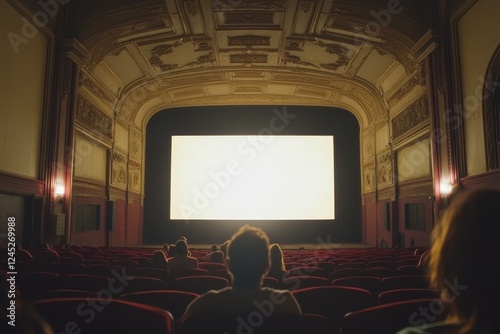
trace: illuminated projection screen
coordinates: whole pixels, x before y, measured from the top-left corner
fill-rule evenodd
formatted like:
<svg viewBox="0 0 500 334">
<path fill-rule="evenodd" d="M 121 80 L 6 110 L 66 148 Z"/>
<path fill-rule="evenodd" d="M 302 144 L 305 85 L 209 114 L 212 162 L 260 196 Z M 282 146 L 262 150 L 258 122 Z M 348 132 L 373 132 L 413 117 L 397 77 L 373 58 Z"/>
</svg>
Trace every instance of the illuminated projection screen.
<svg viewBox="0 0 500 334">
<path fill-rule="evenodd" d="M 206 136 L 172 136 L 171 157 L 171 182 L 170 205 L 171 219 L 177 220 L 334 220 L 334 136 Z"/>
</svg>

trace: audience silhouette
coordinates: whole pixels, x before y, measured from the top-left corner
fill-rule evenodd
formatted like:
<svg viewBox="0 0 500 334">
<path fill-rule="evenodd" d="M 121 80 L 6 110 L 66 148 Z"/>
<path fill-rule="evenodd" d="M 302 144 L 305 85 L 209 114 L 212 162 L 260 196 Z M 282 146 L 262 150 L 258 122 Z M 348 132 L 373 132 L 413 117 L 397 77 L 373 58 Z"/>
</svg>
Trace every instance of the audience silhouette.
<svg viewBox="0 0 500 334">
<path fill-rule="evenodd" d="M 283 253 L 281 247 L 277 244 L 272 244 L 270 247 L 270 268 L 267 276 L 275 278 L 281 283 L 286 274 L 286 269 L 283 257 Z"/>
<path fill-rule="evenodd" d="M 439 289 L 442 293 L 442 300 L 450 308 L 445 321 L 421 325 L 401 330 L 398 334 L 423 333 L 476 333 L 487 334 L 500 333 L 500 323 L 497 318 L 498 308 L 496 304 L 500 297 L 498 286 L 498 278 L 500 274 L 500 253 L 497 243 L 497 235 L 493 232 L 500 221 L 500 191 L 490 190 L 476 190 L 461 193 L 456 196 L 445 213 L 442 220 L 434 229 L 432 233 L 432 246 L 430 250 L 428 263 L 431 287 Z"/>
<path fill-rule="evenodd" d="M 196 258 L 189 256 L 188 246 L 186 240 L 181 239 L 176 242 L 175 247 L 175 255 L 168 260 L 168 267 L 169 273 L 176 270 L 189 269 L 198 269 L 198 261 Z"/>
<path fill-rule="evenodd" d="M 258 228 L 245 225 L 237 231 L 229 242 L 227 251 L 226 266 L 232 278 L 232 283 L 230 287 L 218 291 L 212 290 L 197 298 L 188 306 L 185 315 L 208 312 L 237 313 L 246 313 L 254 311 L 266 304 L 266 309 L 281 313 L 301 313 L 300 307 L 292 294 L 287 290 L 276 290 L 262 286 L 262 281 L 269 268 L 269 240 L 264 231 Z"/>
</svg>

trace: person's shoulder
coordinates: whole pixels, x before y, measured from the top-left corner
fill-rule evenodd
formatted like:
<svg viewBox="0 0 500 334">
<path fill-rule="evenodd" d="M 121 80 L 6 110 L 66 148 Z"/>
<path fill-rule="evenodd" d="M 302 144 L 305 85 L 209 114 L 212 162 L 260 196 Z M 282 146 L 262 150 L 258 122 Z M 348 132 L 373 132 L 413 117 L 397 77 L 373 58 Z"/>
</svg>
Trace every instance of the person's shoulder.
<svg viewBox="0 0 500 334">
<path fill-rule="evenodd" d="M 407 327 L 400 330 L 395 334 L 449 334 L 458 332 L 460 328 L 460 324 L 452 324 L 442 321 L 430 323 L 412 327 Z"/>
</svg>

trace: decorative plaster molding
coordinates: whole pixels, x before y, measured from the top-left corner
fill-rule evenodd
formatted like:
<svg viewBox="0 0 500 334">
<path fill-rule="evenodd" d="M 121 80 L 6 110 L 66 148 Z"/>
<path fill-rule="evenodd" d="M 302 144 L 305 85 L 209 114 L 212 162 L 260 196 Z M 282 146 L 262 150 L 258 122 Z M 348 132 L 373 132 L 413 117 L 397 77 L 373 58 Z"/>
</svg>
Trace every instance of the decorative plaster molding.
<svg viewBox="0 0 500 334">
<path fill-rule="evenodd" d="M 429 114 L 427 97 L 422 97 L 416 101 L 408 107 L 402 112 L 397 115 L 391 120 L 392 126 L 392 139 L 398 138 L 418 125 L 429 119 Z"/>
<path fill-rule="evenodd" d="M 87 126 L 92 130 L 104 135 L 105 136 L 110 139 L 112 138 L 112 134 L 113 122 L 111 118 L 106 113 L 102 111 L 97 107 L 85 98 L 80 95 L 78 97 L 76 115 L 76 120 L 82 124 Z"/>
</svg>

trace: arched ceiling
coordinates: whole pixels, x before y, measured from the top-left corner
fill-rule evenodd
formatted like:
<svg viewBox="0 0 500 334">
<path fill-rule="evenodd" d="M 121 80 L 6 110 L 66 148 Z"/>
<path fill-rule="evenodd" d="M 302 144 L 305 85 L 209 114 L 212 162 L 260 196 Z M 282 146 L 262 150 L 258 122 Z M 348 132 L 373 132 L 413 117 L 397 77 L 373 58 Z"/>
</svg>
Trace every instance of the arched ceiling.
<svg viewBox="0 0 500 334">
<path fill-rule="evenodd" d="M 394 0 L 186 0 L 86 0 L 73 4 L 78 17 L 74 37 L 73 54 L 83 69 L 81 80 L 100 87 L 100 99 L 111 110 L 140 128 L 144 128 L 147 121 L 155 112 L 170 107 L 203 105 L 260 104 L 288 104 L 344 107 L 355 114 L 362 128 L 387 114 L 398 88 L 420 71 L 421 56 L 427 47 L 429 26 L 428 1 Z"/>
</svg>

